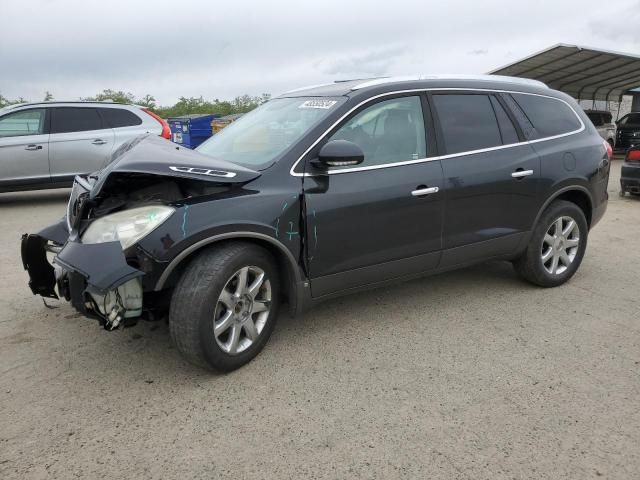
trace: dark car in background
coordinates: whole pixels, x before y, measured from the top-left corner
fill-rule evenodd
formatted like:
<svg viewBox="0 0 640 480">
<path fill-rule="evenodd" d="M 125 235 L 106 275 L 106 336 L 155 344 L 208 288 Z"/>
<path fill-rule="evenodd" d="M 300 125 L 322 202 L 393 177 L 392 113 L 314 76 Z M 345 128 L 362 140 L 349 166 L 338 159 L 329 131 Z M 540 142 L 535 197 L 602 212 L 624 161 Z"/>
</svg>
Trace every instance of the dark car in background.
<svg viewBox="0 0 640 480">
<path fill-rule="evenodd" d="M 640 112 L 631 112 L 617 121 L 617 130 L 615 146 L 615 152 L 624 152 L 628 149 L 640 145 Z"/>
<path fill-rule="evenodd" d="M 621 168 L 621 184 L 620 195 L 624 196 L 627 192 L 636 196 L 640 195 L 640 146 L 630 148 L 627 152 L 626 151 L 624 162 Z"/>
<path fill-rule="evenodd" d="M 33 294 L 68 300 L 82 314 L 97 319 L 108 331 L 143 319 L 168 318 L 171 335 L 179 351 L 194 363 L 223 371 L 238 368 L 259 353 L 273 331 L 280 305 L 286 302 L 292 315 L 344 294 L 494 259 L 511 261 L 522 278 L 541 287 L 559 286 L 575 275 L 585 253 L 589 233 L 606 211 L 611 149 L 573 99 L 538 82 L 492 76 L 473 78 L 434 77 L 345 81 L 288 92 L 247 114 L 192 151 L 149 135 L 124 144 L 104 170 L 76 179 L 65 219 L 37 233 L 22 236 L 22 258 Z"/>
</svg>

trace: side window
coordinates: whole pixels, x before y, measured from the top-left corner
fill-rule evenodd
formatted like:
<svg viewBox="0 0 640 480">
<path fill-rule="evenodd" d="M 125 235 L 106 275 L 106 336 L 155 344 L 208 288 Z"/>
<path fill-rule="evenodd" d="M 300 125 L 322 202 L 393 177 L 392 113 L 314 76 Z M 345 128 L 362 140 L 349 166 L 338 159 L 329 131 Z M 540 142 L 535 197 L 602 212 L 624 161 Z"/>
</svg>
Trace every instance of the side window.
<svg viewBox="0 0 640 480">
<path fill-rule="evenodd" d="M 41 134 L 45 133 L 45 109 L 30 109 L 8 114 L 0 118 L 0 137 L 5 137 L 24 136 Z"/>
<path fill-rule="evenodd" d="M 520 94 L 511 94 L 517 103 L 518 103 L 541 137 L 548 137 L 567 133 L 575 131 L 581 128 L 581 124 L 578 118 L 572 109 L 565 103 L 559 100 L 553 98 L 536 95 Z"/>
<path fill-rule="evenodd" d="M 507 145 L 517 143 L 520 141 L 516 130 L 511 120 L 498 100 L 493 95 L 490 98 L 495 113 L 497 117 L 502 139 L 502 144 Z"/>
<path fill-rule="evenodd" d="M 451 154 L 503 145 L 497 119 L 488 95 L 464 94 L 436 94 L 432 96 L 439 119 L 444 139 L 446 153 Z"/>
<path fill-rule="evenodd" d="M 121 108 L 99 108 L 98 110 L 103 120 L 106 127 L 116 128 L 141 125 L 143 120 L 132 112 Z"/>
<path fill-rule="evenodd" d="M 96 109 L 84 107 L 60 107 L 52 109 L 51 133 L 63 133 L 89 131 L 103 129 L 102 121 Z"/>
<path fill-rule="evenodd" d="M 379 165 L 426 158 L 426 148 L 425 129 L 420 98 L 416 96 L 411 96 L 382 101 L 364 109 L 351 118 L 332 135 L 329 140 L 343 139 L 356 143 L 363 151 L 366 156 L 362 166 Z"/>
</svg>

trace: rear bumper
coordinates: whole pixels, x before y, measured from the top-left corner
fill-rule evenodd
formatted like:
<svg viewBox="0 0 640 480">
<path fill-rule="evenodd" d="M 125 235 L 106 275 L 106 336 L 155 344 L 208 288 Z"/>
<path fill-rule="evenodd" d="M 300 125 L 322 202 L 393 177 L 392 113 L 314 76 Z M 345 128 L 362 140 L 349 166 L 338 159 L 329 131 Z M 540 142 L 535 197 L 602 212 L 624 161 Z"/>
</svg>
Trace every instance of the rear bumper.
<svg viewBox="0 0 640 480">
<path fill-rule="evenodd" d="M 47 257 L 47 247 L 51 239 L 44 236 L 46 229 L 38 234 L 25 234 L 22 238 L 21 250 L 23 265 L 29 276 L 29 286 L 33 293 L 49 298 L 63 298 L 71 302 L 72 306 L 85 316 L 98 319 L 105 328 L 112 329 L 122 322 L 126 324 L 142 314 L 142 285 L 141 278 L 145 273 L 132 267 L 127 263 L 119 241 L 99 244 L 83 244 L 76 241 L 67 241 L 54 258 L 52 266 Z"/>
<path fill-rule="evenodd" d="M 629 148 L 640 145 L 640 137 L 630 137 L 623 135 L 618 135 L 616 139 L 614 148 L 614 152 L 619 153 L 625 153 Z"/>
<path fill-rule="evenodd" d="M 640 162 L 638 162 L 638 165 L 633 165 L 629 163 L 624 163 L 621 169 L 621 188 L 622 192 L 640 193 Z"/>
</svg>

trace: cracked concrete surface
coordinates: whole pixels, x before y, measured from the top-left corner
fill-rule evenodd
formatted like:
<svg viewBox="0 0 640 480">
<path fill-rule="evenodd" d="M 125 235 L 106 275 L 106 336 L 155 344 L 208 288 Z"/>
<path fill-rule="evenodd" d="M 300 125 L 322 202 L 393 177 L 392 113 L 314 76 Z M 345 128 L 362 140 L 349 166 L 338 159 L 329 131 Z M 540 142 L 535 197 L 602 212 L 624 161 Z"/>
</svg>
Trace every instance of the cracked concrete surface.
<svg viewBox="0 0 640 480">
<path fill-rule="evenodd" d="M 147 323 L 109 334 L 65 305 L 50 310 L 29 293 L 19 257 L 19 235 L 46 225 L 63 215 L 68 190 L 0 195 L 1 229 L 0 358 L 0 477 L 4 479 L 91 478 L 427 478 L 431 479 L 638 478 L 640 469 L 640 198 L 618 198 L 620 161 L 613 162 L 608 213 L 591 234 L 584 263 L 570 284 L 547 291 L 520 282 L 506 263 L 491 263 L 348 297 L 325 304 L 296 320 L 282 315 L 274 335 L 262 354 L 246 367 L 229 375 L 211 375 L 185 363 L 171 346 L 166 325 Z"/>
</svg>

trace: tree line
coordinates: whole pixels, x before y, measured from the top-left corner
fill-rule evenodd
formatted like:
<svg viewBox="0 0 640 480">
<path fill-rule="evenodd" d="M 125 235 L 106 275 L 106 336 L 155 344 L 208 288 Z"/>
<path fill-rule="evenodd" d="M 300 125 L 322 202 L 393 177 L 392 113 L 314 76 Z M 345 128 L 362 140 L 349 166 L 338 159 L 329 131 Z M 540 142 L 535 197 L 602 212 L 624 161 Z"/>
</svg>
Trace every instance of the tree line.
<svg viewBox="0 0 640 480">
<path fill-rule="evenodd" d="M 218 99 L 208 100 L 203 97 L 180 97 L 177 103 L 171 106 L 162 106 L 158 105 L 154 96 L 148 94 L 138 98 L 130 92 L 118 91 L 106 89 L 90 97 L 80 99 L 84 101 L 111 101 L 119 103 L 127 103 L 136 104 L 148 108 L 161 117 L 166 118 L 190 114 L 216 114 L 225 115 L 248 112 L 270 99 L 271 95 L 266 93 L 259 96 L 242 95 L 236 97 L 232 100 L 222 100 Z M 7 98 L 0 94 L 0 108 L 12 104 L 29 102 L 22 97 L 12 100 Z M 54 96 L 47 90 L 43 100 L 48 101 L 54 100 Z"/>
</svg>

